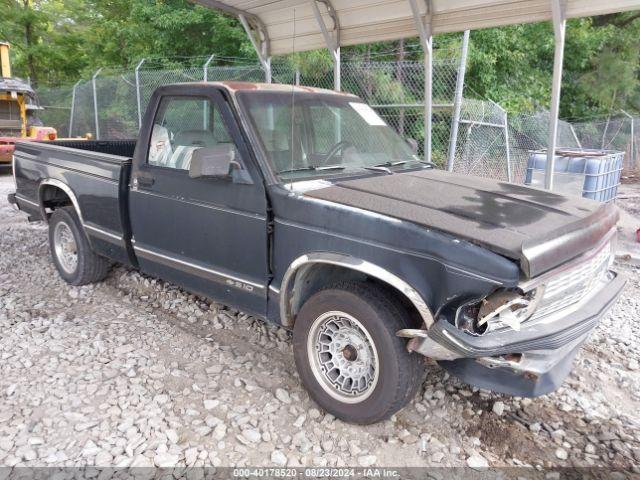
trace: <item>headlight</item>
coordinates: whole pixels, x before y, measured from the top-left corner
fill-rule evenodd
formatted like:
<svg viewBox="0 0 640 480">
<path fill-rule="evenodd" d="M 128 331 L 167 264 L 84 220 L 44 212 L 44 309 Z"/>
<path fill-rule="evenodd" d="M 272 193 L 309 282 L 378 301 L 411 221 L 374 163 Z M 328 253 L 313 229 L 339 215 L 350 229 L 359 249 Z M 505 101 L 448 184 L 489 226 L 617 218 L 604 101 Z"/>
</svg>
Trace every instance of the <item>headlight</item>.
<svg viewBox="0 0 640 480">
<path fill-rule="evenodd" d="M 541 286 L 525 294 L 519 290 L 500 290 L 478 302 L 468 303 L 460 307 L 456 313 L 456 326 L 461 329 L 473 335 L 479 336 L 494 331 L 510 328 L 516 331 L 520 331 L 522 323 L 529 319 L 534 313 L 540 300 L 544 293 L 544 286 Z"/>
</svg>

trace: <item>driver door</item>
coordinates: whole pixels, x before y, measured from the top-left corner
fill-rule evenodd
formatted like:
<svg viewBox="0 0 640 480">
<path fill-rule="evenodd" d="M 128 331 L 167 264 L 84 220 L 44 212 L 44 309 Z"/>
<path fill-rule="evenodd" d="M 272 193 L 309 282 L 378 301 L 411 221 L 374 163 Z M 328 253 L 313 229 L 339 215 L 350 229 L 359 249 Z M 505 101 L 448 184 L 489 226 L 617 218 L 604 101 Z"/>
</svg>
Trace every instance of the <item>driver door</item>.
<svg viewBox="0 0 640 480">
<path fill-rule="evenodd" d="M 265 315 L 268 276 L 266 196 L 260 175 L 252 160 L 229 107 L 220 91 L 210 86 L 194 87 L 190 96 L 183 95 L 184 87 L 165 87 L 151 99 L 156 106 L 154 118 L 146 117 L 148 147 L 137 152 L 131 182 L 130 211 L 135 253 L 142 271 L 184 287 L 188 290 L 240 308 L 248 313 Z M 240 167 L 228 178 L 190 178 L 189 169 L 194 150 L 233 144 L 238 153 Z"/>
</svg>

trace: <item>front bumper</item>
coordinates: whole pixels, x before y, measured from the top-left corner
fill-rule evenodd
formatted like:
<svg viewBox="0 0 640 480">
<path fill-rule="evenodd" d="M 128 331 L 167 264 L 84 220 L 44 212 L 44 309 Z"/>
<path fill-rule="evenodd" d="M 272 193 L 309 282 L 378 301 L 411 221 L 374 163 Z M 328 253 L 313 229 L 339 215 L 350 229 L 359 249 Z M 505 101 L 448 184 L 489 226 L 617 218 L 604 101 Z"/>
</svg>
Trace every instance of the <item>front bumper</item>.
<svg viewBox="0 0 640 480">
<path fill-rule="evenodd" d="M 452 361 L 442 361 L 438 363 L 450 373 L 465 382 L 476 387 L 510 395 L 522 397 L 535 397 L 551 393 L 560 387 L 572 369 L 573 360 L 580 347 L 582 341 L 579 345 L 562 357 L 555 360 L 552 367 L 543 373 L 534 373 L 526 370 L 526 363 L 520 366 L 510 367 L 489 366 L 478 359 L 460 359 Z"/>
<path fill-rule="evenodd" d="M 551 392 L 560 386 L 570 371 L 575 354 L 601 319 L 613 305 L 623 290 L 627 280 L 613 272 L 609 272 L 604 283 L 580 303 L 577 309 L 567 309 L 548 316 L 530 326 L 524 325 L 521 331 L 509 330 L 492 332 L 484 336 L 473 336 L 458 329 L 445 320 L 437 321 L 424 338 L 414 338 L 409 343 L 409 349 L 438 360 L 443 367 L 467 383 L 483 388 L 519 396 L 538 396 Z"/>
</svg>

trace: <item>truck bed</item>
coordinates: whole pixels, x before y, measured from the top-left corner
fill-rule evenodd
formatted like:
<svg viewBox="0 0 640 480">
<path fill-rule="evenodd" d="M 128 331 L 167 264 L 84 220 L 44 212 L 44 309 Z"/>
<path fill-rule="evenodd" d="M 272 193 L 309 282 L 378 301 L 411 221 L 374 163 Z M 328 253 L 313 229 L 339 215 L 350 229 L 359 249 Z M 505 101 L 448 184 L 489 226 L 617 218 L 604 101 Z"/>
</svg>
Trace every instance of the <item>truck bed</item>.
<svg viewBox="0 0 640 480">
<path fill-rule="evenodd" d="M 133 157 L 137 141 L 136 139 L 125 139 L 121 140 L 100 141 L 76 140 L 60 140 L 46 143 L 45 145 L 53 145 L 78 150 L 88 151 L 105 154 L 111 156 L 123 157 L 130 160 Z M 106 160 L 111 160 L 111 158 L 106 158 Z"/>
<path fill-rule="evenodd" d="M 53 202 L 68 196 L 75 205 L 86 233 L 95 251 L 118 262 L 130 264 L 134 261 L 129 243 L 130 231 L 127 205 L 129 176 L 136 140 L 93 141 L 77 140 L 64 140 L 53 142 L 17 142 L 14 157 L 14 175 L 16 183 L 15 201 L 19 208 L 28 213 L 33 220 L 43 219 L 48 213 L 46 208 L 47 202 Z"/>
</svg>

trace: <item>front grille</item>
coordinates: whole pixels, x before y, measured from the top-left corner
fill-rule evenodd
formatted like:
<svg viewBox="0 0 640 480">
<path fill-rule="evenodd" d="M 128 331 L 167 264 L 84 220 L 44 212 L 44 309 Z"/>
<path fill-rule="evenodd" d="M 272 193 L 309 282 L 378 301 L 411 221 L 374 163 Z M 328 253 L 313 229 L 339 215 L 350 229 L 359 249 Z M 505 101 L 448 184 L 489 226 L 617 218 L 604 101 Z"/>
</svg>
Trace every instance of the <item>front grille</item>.
<svg viewBox="0 0 640 480">
<path fill-rule="evenodd" d="M 535 313 L 529 321 L 540 318 L 557 311 L 571 306 L 581 301 L 590 293 L 607 273 L 613 253 L 611 242 L 607 242 L 593 257 L 553 277 L 547 282 L 543 296 Z"/>
</svg>

